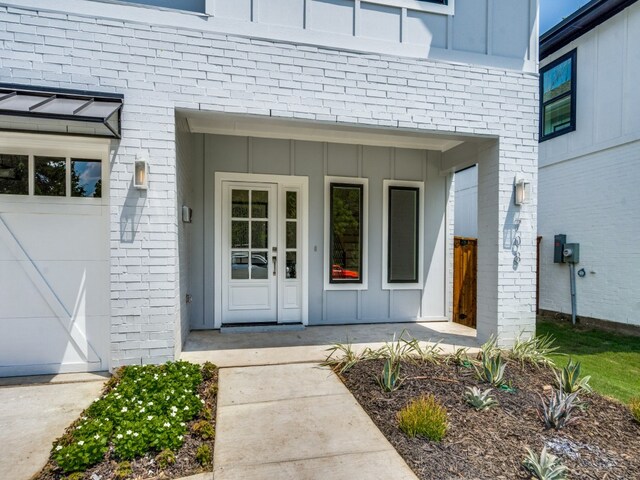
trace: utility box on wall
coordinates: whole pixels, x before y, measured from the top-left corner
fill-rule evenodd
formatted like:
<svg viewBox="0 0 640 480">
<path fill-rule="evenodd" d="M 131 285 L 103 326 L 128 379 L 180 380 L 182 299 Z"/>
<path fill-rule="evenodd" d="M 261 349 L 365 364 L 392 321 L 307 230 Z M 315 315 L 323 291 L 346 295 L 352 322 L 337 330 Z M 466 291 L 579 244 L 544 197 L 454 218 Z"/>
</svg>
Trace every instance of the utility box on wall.
<svg viewBox="0 0 640 480">
<path fill-rule="evenodd" d="M 554 236 L 554 263 L 564 263 L 565 260 L 563 254 L 563 250 L 565 246 L 566 242 L 566 234 L 559 234 Z"/>
<path fill-rule="evenodd" d="M 564 263 L 579 263 L 580 251 L 578 243 L 566 243 L 564 246 L 563 251 Z"/>
</svg>

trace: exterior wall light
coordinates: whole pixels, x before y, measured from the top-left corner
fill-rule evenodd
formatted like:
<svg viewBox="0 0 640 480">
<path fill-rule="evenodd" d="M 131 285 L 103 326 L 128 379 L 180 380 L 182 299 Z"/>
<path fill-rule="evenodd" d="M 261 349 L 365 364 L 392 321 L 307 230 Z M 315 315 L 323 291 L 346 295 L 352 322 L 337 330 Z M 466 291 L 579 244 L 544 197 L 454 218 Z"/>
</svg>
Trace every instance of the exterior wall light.
<svg viewBox="0 0 640 480">
<path fill-rule="evenodd" d="M 530 203 L 530 183 L 523 180 L 518 180 L 515 185 L 515 196 L 514 201 L 515 205 L 519 206 Z"/>
<path fill-rule="evenodd" d="M 148 162 L 146 158 L 140 155 L 136 159 L 135 163 L 134 172 L 134 188 L 142 190 L 148 190 Z"/>
</svg>

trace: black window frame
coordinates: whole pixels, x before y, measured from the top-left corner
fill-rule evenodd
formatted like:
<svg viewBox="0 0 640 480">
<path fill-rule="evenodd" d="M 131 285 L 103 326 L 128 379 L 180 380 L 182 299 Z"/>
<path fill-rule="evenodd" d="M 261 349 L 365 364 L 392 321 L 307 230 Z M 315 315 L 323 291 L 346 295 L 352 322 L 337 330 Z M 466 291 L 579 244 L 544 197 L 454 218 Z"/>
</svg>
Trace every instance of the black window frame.
<svg viewBox="0 0 640 480">
<path fill-rule="evenodd" d="M 420 191 L 419 187 L 396 185 L 388 185 L 387 197 L 388 195 L 387 212 L 387 283 L 392 284 L 414 284 L 419 282 L 420 276 Z M 416 247 L 415 252 L 415 278 L 407 280 L 391 280 L 391 226 L 390 217 L 392 210 L 391 208 L 392 200 L 391 190 L 397 190 L 412 191 L 416 193 L 415 216 L 415 243 Z"/>
<path fill-rule="evenodd" d="M 448 5 L 448 1 L 450 0 L 419 0 L 420 2 L 437 4 L 442 5 Z"/>
<path fill-rule="evenodd" d="M 574 131 L 576 130 L 576 113 L 577 59 L 577 48 L 576 48 L 540 69 L 540 82 L 539 89 L 540 101 L 539 124 L 539 142 L 549 140 Z M 548 71 L 563 63 L 571 58 L 571 88 L 566 92 L 551 99 L 546 102 L 544 100 L 544 74 Z M 545 135 L 544 130 L 545 106 L 566 97 L 571 96 L 571 108 L 569 125 L 564 128 Z"/>
<path fill-rule="evenodd" d="M 360 183 L 353 183 L 331 182 L 329 185 L 329 263 L 329 284 L 364 284 L 363 268 L 364 244 L 364 227 L 363 223 L 364 219 L 364 185 Z M 358 217 L 359 219 L 359 243 L 360 247 L 359 272 L 359 279 L 333 279 L 334 225 L 333 219 L 334 217 L 334 197 L 333 192 L 335 187 L 342 188 L 355 188 L 359 190 L 360 209 Z"/>
</svg>

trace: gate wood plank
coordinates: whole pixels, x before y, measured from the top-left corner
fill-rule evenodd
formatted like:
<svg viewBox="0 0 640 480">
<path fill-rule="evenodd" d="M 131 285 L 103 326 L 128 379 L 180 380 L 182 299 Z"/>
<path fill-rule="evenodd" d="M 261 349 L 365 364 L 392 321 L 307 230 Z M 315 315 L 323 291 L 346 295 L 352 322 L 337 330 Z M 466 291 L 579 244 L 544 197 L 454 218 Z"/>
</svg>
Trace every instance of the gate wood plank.
<svg viewBox="0 0 640 480">
<path fill-rule="evenodd" d="M 474 328 L 476 327 L 477 283 L 477 239 L 473 238 L 459 237 L 454 237 L 454 284 L 453 321 L 460 324 Z"/>
</svg>

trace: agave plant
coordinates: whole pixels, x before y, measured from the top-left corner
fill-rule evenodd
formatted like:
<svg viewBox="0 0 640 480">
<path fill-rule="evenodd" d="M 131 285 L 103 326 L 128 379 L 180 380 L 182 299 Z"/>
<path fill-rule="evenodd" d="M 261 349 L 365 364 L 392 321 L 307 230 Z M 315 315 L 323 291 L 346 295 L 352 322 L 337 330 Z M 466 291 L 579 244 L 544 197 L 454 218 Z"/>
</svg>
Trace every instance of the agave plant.
<svg viewBox="0 0 640 480">
<path fill-rule="evenodd" d="M 502 359 L 500 352 L 494 356 L 490 356 L 483 352 L 482 355 L 480 369 L 476 367 L 476 371 L 479 378 L 484 381 L 498 387 L 504 383 L 504 373 L 506 365 Z"/>
<path fill-rule="evenodd" d="M 523 462 L 523 464 L 528 471 L 538 480 L 567 480 L 567 469 L 555 455 L 547 452 L 546 445 L 539 456 L 529 448 L 527 448 L 527 456 Z"/>
<path fill-rule="evenodd" d="M 567 393 L 560 389 L 558 390 L 554 389 L 550 397 L 546 400 L 540 396 L 541 403 L 538 409 L 538 415 L 544 423 L 546 428 L 553 428 L 558 430 L 574 422 L 576 418 L 573 414 L 581 405 L 577 400 L 577 392 L 571 393 Z"/>
<path fill-rule="evenodd" d="M 510 353 L 511 356 L 522 364 L 529 363 L 536 366 L 548 366 L 552 367 L 554 363 L 549 356 L 559 348 L 554 345 L 554 338 L 549 334 L 542 336 L 533 336 L 529 338 L 525 338 L 522 332 L 516 339 L 513 347 Z"/>
<path fill-rule="evenodd" d="M 489 357 L 494 357 L 501 354 L 501 350 L 498 345 L 498 338 L 492 334 L 490 337 L 480 348 L 479 358 L 488 356 Z"/>
<path fill-rule="evenodd" d="M 490 388 L 482 392 L 478 387 L 467 387 L 465 391 L 465 398 L 466 402 L 477 410 L 484 411 L 498 405 L 497 400 L 491 395 L 491 390 Z"/>
<path fill-rule="evenodd" d="M 377 379 L 379 386 L 386 392 L 392 392 L 398 389 L 401 385 L 403 381 L 400 371 L 400 362 L 393 362 L 392 359 L 387 359 L 384 364 L 381 374 Z"/>
<path fill-rule="evenodd" d="M 589 384 L 590 376 L 586 376 L 580 379 L 581 368 L 581 364 L 579 361 L 575 363 L 570 359 L 567 365 L 559 373 L 554 370 L 557 386 L 564 391 L 570 393 L 591 393 L 592 389 Z"/>
<path fill-rule="evenodd" d="M 421 345 L 419 340 L 414 338 L 410 339 L 403 339 L 407 349 L 407 352 L 415 359 L 436 364 L 439 363 L 442 350 L 440 346 L 440 342 L 432 343 L 428 339 L 425 346 Z"/>
<path fill-rule="evenodd" d="M 339 343 L 327 349 L 329 353 L 325 360 L 321 365 L 330 367 L 340 374 L 344 373 L 347 371 L 359 362 L 367 359 L 374 358 L 374 353 L 371 349 L 367 348 L 361 353 L 356 353 L 351 343 L 341 344 Z"/>
</svg>

